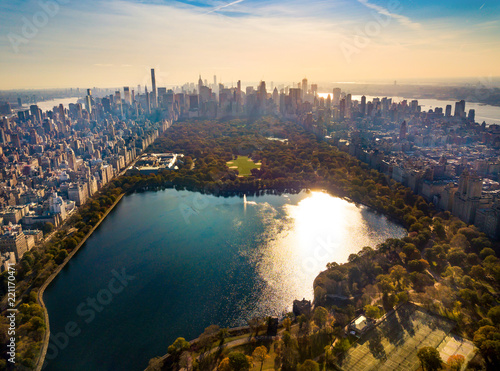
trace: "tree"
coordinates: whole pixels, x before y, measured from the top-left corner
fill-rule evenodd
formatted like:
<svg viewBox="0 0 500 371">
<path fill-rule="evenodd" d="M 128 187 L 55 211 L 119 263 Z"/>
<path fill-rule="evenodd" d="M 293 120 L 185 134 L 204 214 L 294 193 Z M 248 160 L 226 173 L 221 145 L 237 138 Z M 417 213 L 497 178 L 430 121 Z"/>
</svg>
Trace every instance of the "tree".
<svg viewBox="0 0 500 371">
<path fill-rule="evenodd" d="M 298 369 L 296 370 L 301 371 L 319 371 L 319 365 L 318 363 L 314 361 L 309 359 L 310 360 L 306 360 L 303 364 L 299 365 Z"/>
<path fill-rule="evenodd" d="M 431 347 L 424 347 L 418 350 L 417 355 L 421 362 L 424 370 L 432 371 L 441 369 L 441 365 L 442 361 L 439 352 L 435 348 Z"/>
<path fill-rule="evenodd" d="M 231 364 L 230 366 L 230 361 L 228 357 L 224 357 L 226 358 L 222 359 L 220 363 L 219 362 L 218 370 L 221 371 L 232 371 Z"/>
<path fill-rule="evenodd" d="M 76 240 L 72 237 L 70 237 L 65 241 L 64 246 L 65 244 L 65 249 L 70 250 L 74 249 L 77 245 L 78 244 Z"/>
<path fill-rule="evenodd" d="M 408 262 L 408 265 L 409 271 L 414 272 L 422 272 L 426 270 L 430 267 L 429 263 L 424 259 L 419 259 L 417 260 L 412 260 Z"/>
<path fill-rule="evenodd" d="M 457 354 L 458 355 L 453 355 L 448 358 L 447 363 L 451 370 L 453 371 L 457 371 L 461 370 L 461 368 L 464 362 L 465 362 L 465 358 L 463 355 Z"/>
<path fill-rule="evenodd" d="M 317 326 L 321 328 L 323 328 L 326 323 L 328 316 L 328 312 L 324 307 L 318 306 L 320 307 L 316 307 L 314 312 L 313 319 Z"/>
<path fill-rule="evenodd" d="M 174 356 L 180 355 L 183 351 L 189 349 L 190 347 L 190 343 L 185 340 L 185 338 L 180 337 L 175 340 L 173 344 L 168 347 L 168 353 Z"/>
<path fill-rule="evenodd" d="M 161 357 L 157 357 L 150 359 L 148 366 L 146 370 L 147 371 L 161 371 L 163 364 L 162 360 L 161 362 Z"/>
<path fill-rule="evenodd" d="M 290 318 L 288 318 L 288 317 L 284 319 L 283 324 L 284 327 L 286 331 L 290 332 L 292 322 Z"/>
<path fill-rule="evenodd" d="M 393 280 L 398 291 L 402 291 L 406 289 L 406 288 L 409 284 L 409 278 L 408 273 L 405 268 L 400 265 L 395 265 L 389 270 L 390 274 L 390 276 Z"/>
<path fill-rule="evenodd" d="M 500 324 L 500 306 L 495 306 L 488 311 L 487 316 L 491 319 L 494 324 Z"/>
<path fill-rule="evenodd" d="M 495 251 L 492 249 L 488 247 L 487 248 L 483 248 L 480 253 L 480 258 L 484 260 L 486 257 L 491 256 L 495 256 Z"/>
<path fill-rule="evenodd" d="M 223 328 L 219 330 L 217 334 L 217 338 L 219 341 L 219 346 L 221 346 L 224 344 L 225 338 L 227 338 L 229 336 L 229 332 L 227 328 Z"/>
<path fill-rule="evenodd" d="M 55 258 L 55 262 L 58 264 L 61 264 L 66 258 L 68 255 L 68 254 L 67 250 L 63 249 L 62 251 L 61 249 Z"/>
<path fill-rule="evenodd" d="M 381 317 L 381 313 L 379 308 L 377 306 L 367 305 L 366 305 L 364 309 L 365 309 L 365 313 L 366 317 L 374 319 L 380 318 Z"/>
<path fill-rule="evenodd" d="M 259 346 L 253 351 L 252 356 L 253 359 L 261 364 L 260 369 L 262 371 L 263 365 L 266 359 L 270 358 L 269 354 L 268 356 L 268 351 L 266 347 L 264 346 Z"/>
<path fill-rule="evenodd" d="M 255 335 L 253 336 L 257 336 L 259 332 L 262 328 L 264 324 L 263 320 L 260 318 L 255 317 L 247 321 L 248 324 L 250 329 L 250 338 L 253 332 Z"/>
<path fill-rule="evenodd" d="M 242 353 L 238 352 L 232 352 L 227 357 L 229 361 L 230 370 L 235 371 L 244 371 L 249 370 L 252 365 L 252 358 Z"/>
<path fill-rule="evenodd" d="M 44 234 L 45 235 L 51 233 L 55 228 L 53 224 L 49 222 L 48 222 L 43 225 L 42 230 Z"/>
<path fill-rule="evenodd" d="M 333 348 L 333 352 L 335 355 L 339 355 L 346 352 L 350 347 L 350 343 L 348 339 L 346 338 L 341 338 L 343 339 L 339 339 L 335 344 Z"/>
<path fill-rule="evenodd" d="M 220 331 L 220 327 L 216 325 L 211 325 L 205 329 L 203 333 L 199 336 L 197 344 L 200 349 L 201 349 L 202 353 L 204 353 L 211 348 L 212 348 L 213 343 L 217 340 L 219 331 Z"/>
<path fill-rule="evenodd" d="M 500 330 L 493 326 L 488 325 L 481 327 L 475 332 L 473 340 L 475 345 L 479 348 L 484 358 L 489 362 L 493 364 L 500 361 Z"/>
<path fill-rule="evenodd" d="M 290 371 L 295 370 L 299 359 L 298 347 L 298 343 L 296 339 L 291 336 L 289 332 L 285 331 L 282 336 L 282 341 L 280 345 L 279 353 L 280 357 L 282 371 Z"/>
</svg>

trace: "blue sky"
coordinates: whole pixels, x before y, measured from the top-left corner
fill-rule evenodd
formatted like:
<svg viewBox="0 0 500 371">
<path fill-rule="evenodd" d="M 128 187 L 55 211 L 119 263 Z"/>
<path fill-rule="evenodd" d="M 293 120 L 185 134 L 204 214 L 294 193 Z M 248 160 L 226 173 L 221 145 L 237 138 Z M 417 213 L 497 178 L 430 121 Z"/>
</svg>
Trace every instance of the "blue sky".
<svg viewBox="0 0 500 371">
<path fill-rule="evenodd" d="M 23 88 L 143 85 L 147 83 L 148 68 L 155 67 L 161 83 L 167 85 L 196 80 L 199 73 L 210 79 L 216 73 L 223 82 L 268 80 L 279 82 L 299 81 L 304 76 L 318 82 L 341 81 L 381 81 L 470 77 L 474 79 L 500 75 L 500 1 L 329 0 L 296 1 L 246 0 L 214 1 L 210 0 L 181 1 L 152 0 L 12 0 L 0 2 L 0 89 Z"/>
</svg>

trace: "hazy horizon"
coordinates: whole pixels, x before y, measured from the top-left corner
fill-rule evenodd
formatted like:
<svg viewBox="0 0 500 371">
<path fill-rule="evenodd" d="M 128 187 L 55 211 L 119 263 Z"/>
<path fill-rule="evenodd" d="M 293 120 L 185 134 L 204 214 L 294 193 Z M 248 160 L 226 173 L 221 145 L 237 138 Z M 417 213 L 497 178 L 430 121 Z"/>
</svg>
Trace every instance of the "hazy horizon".
<svg viewBox="0 0 500 371">
<path fill-rule="evenodd" d="M 252 81 L 300 81 L 304 76 L 313 82 L 332 81 L 389 84 L 395 80 L 402 84 L 414 81 L 444 81 L 452 79 L 468 79 L 471 83 L 500 75 L 500 67 L 496 61 L 500 56 L 500 3 L 495 1 L 470 2 L 466 1 L 383 1 L 378 0 L 296 1 L 239 0 L 233 1 L 192 0 L 174 1 L 148 0 L 118 0 L 77 2 L 73 0 L 16 0 L 1 3 L 0 21 L 2 25 L 0 72 L 0 90 L 150 85 L 150 68 L 156 68 L 157 86 L 179 85 L 189 81 L 196 81 L 199 74 L 212 83 L 215 74 L 221 82 Z"/>
</svg>

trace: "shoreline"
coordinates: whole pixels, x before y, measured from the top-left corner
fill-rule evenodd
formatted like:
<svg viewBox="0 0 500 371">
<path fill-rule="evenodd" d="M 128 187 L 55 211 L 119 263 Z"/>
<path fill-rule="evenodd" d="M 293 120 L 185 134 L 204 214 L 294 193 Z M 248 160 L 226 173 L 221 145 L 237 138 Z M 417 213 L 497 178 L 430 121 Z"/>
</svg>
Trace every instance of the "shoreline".
<svg viewBox="0 0 500 371">
<path fill-rule="evenodd" d="M 125 195 L 127 193 L 121 193 L 96 224 L 79 243 L 68 256 L 47 279 L 39 289 L 37 295 L 37 303 L 41 306 L 44 313 L 44 319 L 46 327 L 42 347 L 35 366 L 35 371 L 41 371 L 43 366 L 49 343 L 50 337 L 50 330 L 48 310 L 47 309 L 44 302 L 43 297 L 45 290 L 80 249 L 94 232 L 106 218 L 111 211 L 112 211 Z"/>
</svg>

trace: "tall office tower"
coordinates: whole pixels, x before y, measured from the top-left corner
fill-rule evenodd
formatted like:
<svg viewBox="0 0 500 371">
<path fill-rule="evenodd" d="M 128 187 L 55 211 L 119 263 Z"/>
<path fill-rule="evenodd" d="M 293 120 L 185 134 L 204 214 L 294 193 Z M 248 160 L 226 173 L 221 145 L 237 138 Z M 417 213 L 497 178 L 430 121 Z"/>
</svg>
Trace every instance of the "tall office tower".
<svg viewBox="0 0 500 371">
<path fill-rule="evenodd" d="M 456 102 L 455 107 L 455 112 L 454 116 L 459 117 L 465 117 L 465 102 L 466 101 L 462 100 L 458 102 Z"/>
<path fill-rule="evenodd" d="M 59 118 L 60 120 L 64 120 L 65 118 L 65 114 L 63 104 L 60 104 L 58 108 L 59 110 Z"/>
<path fill-rule="evenodd" d="M 201 76 L 202 75 L 199 75 L 198 86 L 198 94 L 202 93 L 201 92 L 201 88 L 204 86 L 203 83 Z"/>
<path fill-rule="evenodd" d="M 36 121 L 40 123 L 42 120 L 42 113 L 40 107 L 39 109 L 37 105 L 31 105 L 30 108 L 30 113 L 35 117 Z"/>
<path fill-rule="evenodd" d="M 150 95 L 152 94 L 151 98 L 152 102 L 154 108 L 157 108 L 157 93 L 156 86 L 155 73 L 154 69 L 151 69 L 152 90 L 152 91 Z"/>
<path fill-rule="evenodd" d="M 339 103 L 339 115 L 341 120 L 344 119 L 346 111 L 346 101 L 344 97 Z"/>
<path fill-rule="evenodd" d="M 311 84 L 311 94 L 315 96 L 317 95 L 318 89 L 318 85 L 316 84 Z"/>
<path fill-rule="evenodd" d="M 446 107 L 445 116 L 447 117 L 451 117 L 452 107 L 451 105 L 447 105 Z"/>
<path fill-rule="evenodd" d="M 468 115 L 468 120 L 472 122 L 475 122 L 475 111 L 474 109 L 470 109 Z"/>
<path fill-rule="evenodd" d="M 105 112 L 111 112 L 111 101 L 108 97 L 104 97 L 101 99 L 101 103 L 103 108 Z"/>
<path fill-rule="evenodd" d="M 88 96 L 92 96 L 91 91 L 91 89 L 87 89 L 87 94 Z"/>
<path fill-rule="evenodd" d="M 20 140 L 19 135 L 18 133 L 15 133 L 11 135 L 11 142 L 17 149 L 21 148 L 21 144 Z"/>
<path fill-rule="evenodd" d="M 149 115 L 151 112 L 151 104 L 150 95 L 147 90 L 147 87 L 145 87 L 146 103 L 146 110 Z"/>
<path fill-rule="evenodd" d="M 214 89 L 216 89 L 218 87 L 217 82 L 217 78 L 215 74 L 214 77 Z"/>
<path fill-rule="evenodd" d="M 302 96 L 303 100 L 307 95 L 308 93 L 308 82 L 307 78 L 304 78 L 302 81 L 302 85 L 303 97 Z"/>
<path fill-rule="evenodd" d="M 352 118 L 351 109 L 352 111 L 352 98 L 351 94 L 347 94 L 345 102 L 345 107 L 346 117 L 348 118 Z"/>
<path fill-rule="evenodd" d="M 361 103 L 360 110 L 361 116 L 365 116 L 366 110 L 366 96 L 363 95 L 361 98 Z"/>
<path fill-rule="evenodd" d="M 92 106 L 91 99 L 89 95 L 88 94 L 85 98 L 85 107 L 89 114 L 92 113 Z"/>
<path fill-rule="evenodd" d="M 258 94 L 259 106 L 263 108 L 267 99 L 267 94 L 266 85 L 265 81 L 261 81 L 260 85 L 259 86 Z"/>
<path fill-rule="evenodd" d="M 240 104 L 241 104 L 241 80 L 238 80 L 237 85 L 237 103 Z"/>
<path fill-rule="evenodd" d="M 335 106 L 339 106 L 340 99 L 341 95 L 341 89 L 339 88 L 334 88 L 333 91 L 333 105 Z"/>
<path fill-rule="evenodd" d="M 119 91 L 115 91 L 115 98 L 114 100 L 116 104 L 120 104 L 120 106 L 122 102 L 121 99 L 121 92 Z"/>
<path fill-rule="evenodd" d="M 276 106 L 277 107 L 279 108 L 279 94 L 277 88 L 274 88 L 273 93 L 273 102 Z"/>
<path fill-rule="evenodd" d="M 135 92 L 133 89 L 131 92 L 131 102 L 135 102 Z"/>
<path fill-rule="evenodd" d="M 407 125 L 405 119 L 400 126 L 400 130 L 399 139 L 401 140 L 405 140 L 407 135 Z"/>
<path fill-rule="evenodd" d="M 124 87 L 124 99 L 127 104 L 131 105 L 132 102 L 130 94 L 130 88 L 128 87 Z"/>
</svg>

